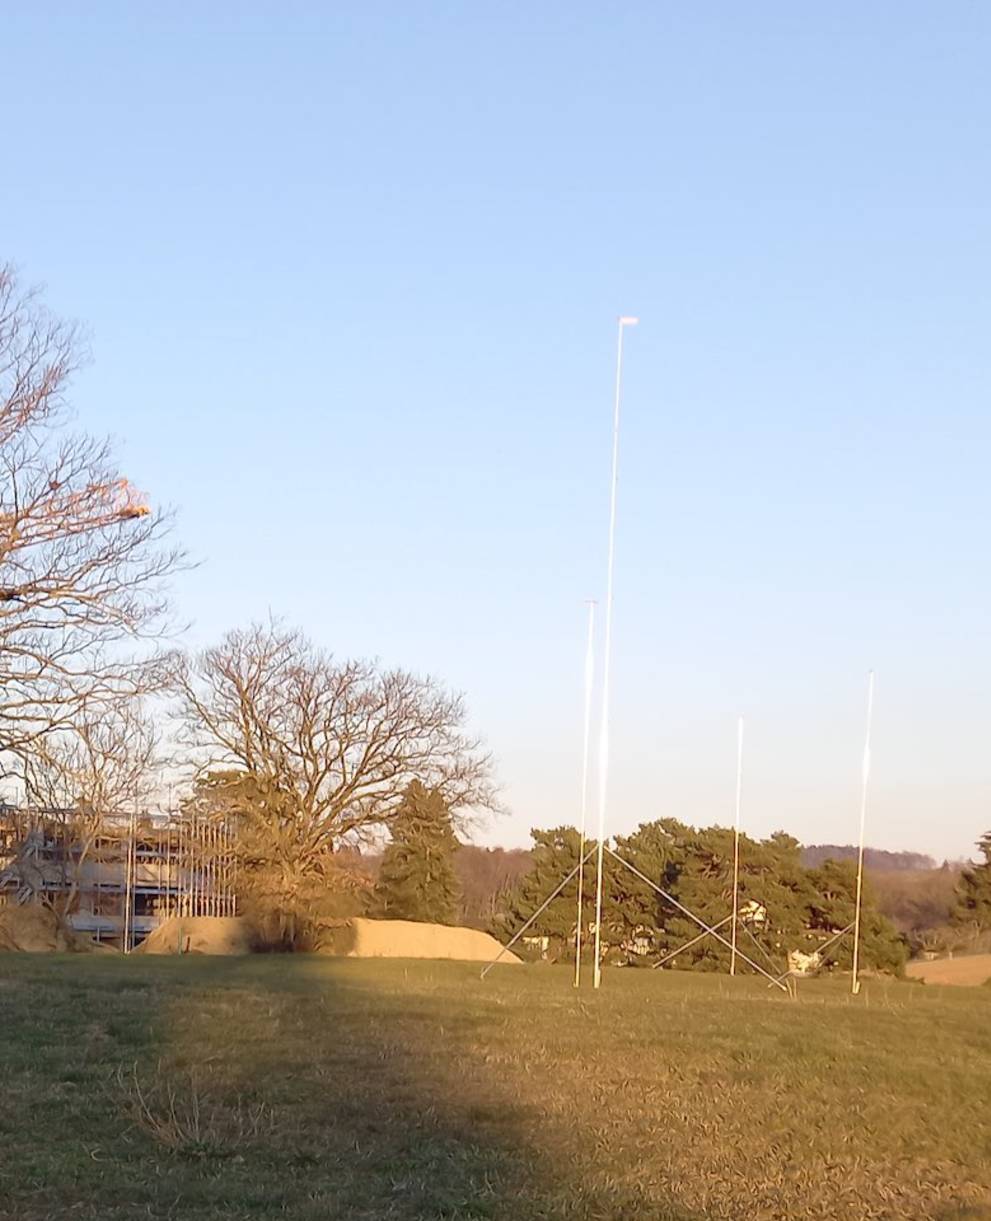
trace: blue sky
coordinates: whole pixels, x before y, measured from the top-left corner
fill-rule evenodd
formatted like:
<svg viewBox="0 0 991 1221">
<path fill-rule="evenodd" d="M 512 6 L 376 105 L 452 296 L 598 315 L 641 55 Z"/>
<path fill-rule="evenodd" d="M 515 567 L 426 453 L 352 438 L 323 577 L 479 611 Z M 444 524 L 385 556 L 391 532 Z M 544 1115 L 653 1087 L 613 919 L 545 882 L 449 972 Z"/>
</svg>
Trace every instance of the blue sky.
<svg viewBox="0 0 991 1221">
<path fill-rule="evenodd" d="M 869 842 L 958 857 L 991 825 L 988 402 L 990 13 L 978 4 L 453 4 L 38 4 L 2 15 L 5 126 L 0 253 L 46 287 L 50 306 L 89 325 L 94 359 L 75 384 L 80 424 L 117 438 L 131 479 L 179 512 L 179 535 L 202 564 L 176 583 L 194 645 L 272 611 L 342 655 L 367 655 L 435 674 L 466 693 L 474 723 L 496 753 L 511 814 L 482 833 L 483 842 L 525 843 L 529 829 L 576 819 L 585 598 L 603 596 L 615 315 L 641 315 L 628 340 L 617 558 L 610 829 L 665 814 L 705 823 L 732 819 L 736 714 L 748 717 L 744 825 L 758 835 L 782 826 L 810 843 L 854 839 L 867 669 L 878 674 Z"/>
</svg>

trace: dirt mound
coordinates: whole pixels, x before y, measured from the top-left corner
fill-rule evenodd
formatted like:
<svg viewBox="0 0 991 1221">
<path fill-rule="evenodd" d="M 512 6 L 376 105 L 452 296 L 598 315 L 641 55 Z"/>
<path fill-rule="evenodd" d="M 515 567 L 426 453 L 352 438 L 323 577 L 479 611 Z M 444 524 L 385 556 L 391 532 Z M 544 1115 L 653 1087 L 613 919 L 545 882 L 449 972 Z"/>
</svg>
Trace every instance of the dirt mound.
<svg viewBox="0 0 991 1221">
<path fill-rule="evenodd" d="M 964 986 L 976 986 L 991 981 L 991 954 L 974 954 L 955 958 L 909 963 L 906 968 L 906 974 L 911 978 L 920 979 L 927 983 Z"/>
<path fill-rule="evenodd" d="M 499 942 L 488 934 L 475 929 L 399 920 L 379 920 L 357 917 L 323 927 L 317 947 L 318 952 L 361 958 L 421 958 L 487 962 L 493 960 L 502 948 Z M 520 963 L 520 958 L 507 950 L 499 962 Z"/>
<path fill-rule="evenodd" d="M 33 904 L 0 907 L 0 951 L 38 953 L 67 952 L 96 952 L 109 948 L 99 946 L 89 939 L 59 925 L 57 918 L 48 908 Z"/>
<path fill-rule="evenodd" d="M 234 955 L 247 954 L 253 952 L 255 939 L 253 927 L 241 917 L 198 917 L 172 917 L 165 919 L 136 949 L 136 953 L 157 954 L 189 953 L 213 955 Z"/>
</svg>

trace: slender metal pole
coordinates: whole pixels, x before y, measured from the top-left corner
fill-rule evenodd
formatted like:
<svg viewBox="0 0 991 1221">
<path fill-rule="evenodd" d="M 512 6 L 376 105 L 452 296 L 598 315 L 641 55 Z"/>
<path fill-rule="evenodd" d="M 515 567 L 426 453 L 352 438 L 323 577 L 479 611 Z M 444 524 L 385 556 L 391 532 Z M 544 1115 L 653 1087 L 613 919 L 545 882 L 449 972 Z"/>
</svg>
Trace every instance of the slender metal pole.
<svg viewBox="0 0 991 1221">
<path fill-rule="evenodd" d="M 188 838 L 184 832 L 184 816 L 181 809 L 178 815 L 178 829 L 177 833 L 178 843 L 177 878 L 177 915 L 181 916 L 187 914 L 185 910 L 186 904 L 186 854 L 188 850 Z"/>
<path fill-rule="evenodd" d="M 717 926 L 710 926 L 693 912 L 627 860 L 610 847 L 607 850 L 612 858 L 648 885 L 671 905 L 688 917 L 708 935 L 711 935 L 728 949 L 731 943 L 718 932 Z M 784 992 L 788 989 L 742 951 L 738 949 L 738 956 L 760 974 L 773 982 Z"/>
<path fill-rule="evenodd" d="M 104 903 L 101 888 L 102 879 L 101 854 L 105 850 L 101 845 L 101 836 L 104 828 L 103 815 L 101 813 L 95 843 L 95 864 L 94 868 L 95 886 L 94 912 L 96 916 L 95 920 L 97 935 L 97 943 L 102 940 L 102 920 Z"/>
<path fill-rule="evenodd" d="M 203 845 L 202 841 L 203 833 L 203 826 L 202 821 L 198 816 L 194 816 L 194 866 L 193 881 L 194 903 L 194 915 L 199 916 L 203 914 L 202 908 L 203 902 Z"/>
<path fill-rule="evenodd" d="M 859 974 L 859 961 L 865 840 L 865 828 L 868 788 L 871 758 L 871 736 L 873 712 L 874 686 L 874 671 L 869 671 L 868 684 L 867 717 L 865 743 L 863 756 L 858 851 L 858 861 L 853 939 L 852 994 L 857 995 L 860 989 Z"/>
<path fill-rule="evenodd" d="M 235 915 L 235 880 L 236 860 L 233 828 L 228 818 L 227 825 L 228 861 L 228 915 L 232 917 Z"/>
<path fill-rule="evenodd" d="M 231 850 L 232 856 L 231 879 L 231 915 L 236 917 L 237 913 L 238 858 L 237 823 L 231 826 Z"/>
<path fill-rule="evenodd" d="M 190 897 L 190 915 L 194 917 L 198 915 L 197 871 L 198 867 L 198 816 L 194 809 L 192 816 L 190 832 L 190 868 L 189 875 Z"/>
<path fill-rule="evenodd" d="M 607 795 L 609 754 L 609 711 L 615 543 L 622 376 L 623 337 L 626 325 L 637 325 L 637 318 L 623 316 L 618 319 L 617 357 L 613 421 L 613 430 L 605 619 L 602 700 L 599 746 L 598 838 L 596 860 L 596 895 L 594 937 L 593 985 L 597 989 L 601 983 L 601 925 L 603 874 L 603 857 Z"/>
<path fill-rule="evenodd" d="M 124 857 L 124 877 L 121 898 L 122 905 L 121 912 L 122 921 L 121 936 L 121 946 L 122 952 L 127 953 L 127 943 L 129 919 L 128 914 L 128 904 L 130 888 L 130 871 L 131 865 L 129 836 L 125 837 L 124 830 L 118 826 L 116 838 L 116 849 L 115 854 L 119 862 L 121 853 Z"/>
<path fill-rule="evenodd" d="M 206 874 L 205 899 L 205 914 L 209 916 L 215 916 L 215 902 L 216 886 L 215 869 L 216 861 L 214 837 L 215 833 L 215 825 L 212 819 L 207 822 L 205 832 L 205 870 Z"/>
<path fill-rule="evenodd" d="M 165 848 L 165 885 L 164 908 L 164 918 L 167 919 L 172 913 L 171 909 L 172 903 L 172 830 L 171 811 L 167 813 Z"/>
<path fill-rule="evenodd" d="M 225 823 L 226 864 L 225 871 L 225 889 L 226 893 L 225 904 L 225 915 L 233 917 L 233 838 L 229 818 Z"/>
<path fill-rule="evenodd" d="M 738 737 L 734 841 L 733 888 L 730 974 L 735 977 L 737 952 L 737 935 L 739 904 L 739 881 L 741 806 L 742 784 L 744 719 L 741 715 L 738 720 Z"/>
<path fill-rule="evenodd" d="M 125 911 L 125 952 L 129 952 L 133 949 L 134 935 L 134 893 L 136 882 L 136 853 L 135 849 L 136 815 L 137 801 L 135 797 L 135 809 L 131 816 L 129 828 L 127 854 L 128 866 L 126 876 Z"/>
<path fill-rule="evenodd" d="M 187 903 L 188 910 L 186 914 L 190 916 L 195 915 L 195 895 L 193 877 L 193 866 L 195 862 L 194 854 L 195 850 L 195 815 L 191 814 L 186 827 L 186 886 L 188 894 Z"/>
<path fill-rule="evenodd" d="M 479 977 L 484 980 L 488 973 L 524 934 L 557 896 L 561 893 L 578 871 L 579 866 L 577 864 L 547 897 L 541 905 L 532 914 L 525 923 L 505 946 L 501 947 L 498 955 L 483 968 Z M 585 860 L 579 863 L 584 864 L 592 855 L 594 850 L 590 850 L 586 855 Z"/>
<path fill-rule="evenodd" d="M 583 742 L 582 756 L 580 833 L 575 950 L 575 968 L 574 987 L 580 986 L 583 913 L 584 863 L 587 819 L 589 759 L 594 672 L 594 650 L 595 602 L 590 600 L 588 604 L 588 619 L 584 677 Z"/>
</svg>

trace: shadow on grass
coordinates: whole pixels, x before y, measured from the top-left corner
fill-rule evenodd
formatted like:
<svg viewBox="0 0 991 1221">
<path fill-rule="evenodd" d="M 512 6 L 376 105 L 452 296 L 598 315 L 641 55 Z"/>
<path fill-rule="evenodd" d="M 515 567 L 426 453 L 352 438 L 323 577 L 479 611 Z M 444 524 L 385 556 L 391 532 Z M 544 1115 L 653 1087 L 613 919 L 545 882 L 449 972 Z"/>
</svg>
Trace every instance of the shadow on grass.
<svg viewBox="0 0 991 1221">
<path fill-rule="evenodd" d="M 6 1063 L 18 1103 L 0 1104 L 0 1132 L 12 1157 L 0 1171 L 0 1216 L 30 1221 L 40 1217 L 119 1218 L 412 1218 L 644 1218 L 695 1221 L 705 1215 L 641 1192 L 629 1176 L 593 1179 L 587 1169 L 596 1152 L 535 1096 L 518 1092 L 520 1048 L 509 1045 L 520 1022 L 502 1022 L 504 1039 L 493 1037 L 493 1012 L 453 1002 L 450 989 L 404 988 L 394 965 L 383 970 L 302 959 L 63 962 L 30 969 L 18 980 L 17 1021 L 9 1029 L 19 1050 Z M 16 1112 L 32 1105 L 32 1118 L 13 1139 Z"/>
<path fill-rule="evenodd" d="M 174 1070 L 209 1064 L 211 1089 L 229 1102 L 214 1125 L 220 1153 L 251 1164 L 252 1206 L 263 1214 L 287 1211 L 295 1217 L 404 1218 L 650 1218 L 685 1221 L 703 1216 L 619 1182 L 594 1182 L 587 1172 L 594 1150 L 585 1148 L 580 1130 L 556 1122 L 538 1098 L 520 1095 L 516 1073 L 501 1066 L 518 1063 L 521 1048 L 493 1045 L 490 1013 L 453 1000 L 448 990 L 405 988 L 397 967 L 295 959 L 220 965 L 214 992 L 194 1006 L 173 1006 L 158 1035 Z M 205 1206 L 217 1208 L 218 1201 L 209 1170 L 199 1178 Z M 259 1115 L 258 1130 L 243 1136 L 244 1118 Z"/>
<path fill-rule="evenodd" d="M 245 1219 L 565 1219 L 888 1221 L 987 1221 L 991 1176 L 987 1151 L 991 1045 L 982 998 L 920 989 L 879 990 L 855 1004 L 827 984 L 810 990 L 801 1004 L 778 1000 L 754 981 L 625 973 L 600 994 L 574 994 L 566 972 L 505 968 L 479 986 L 477 969 L 456 964 L 362 962 L 307 958 L 75 960 L 0 958 L 0 1218 L 94 1221 Z"/>
</svg>

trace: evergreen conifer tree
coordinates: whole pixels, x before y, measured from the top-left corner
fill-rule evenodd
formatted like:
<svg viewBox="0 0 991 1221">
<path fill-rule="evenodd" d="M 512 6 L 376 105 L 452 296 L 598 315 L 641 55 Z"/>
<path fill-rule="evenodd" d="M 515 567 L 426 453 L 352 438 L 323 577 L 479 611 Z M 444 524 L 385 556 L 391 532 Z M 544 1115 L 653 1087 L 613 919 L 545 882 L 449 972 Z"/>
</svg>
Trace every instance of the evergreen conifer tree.
<svg viewBox="0 0 991 1221">
<path fill-rule="evenodd" d="M 428 790 L 417 780 L 407 787 L 400 809 L 391 828 L 392 840 L 384 853 L 372 904 L 373 914 L 383 918 L 451 924 L 457 921 L 459 892 L 454 860 L 458 846 L 449 811 L 440 792 Z"/>
<path fill-rule="evenodd" d="M 580 837 L 576 829 L 568 825 L 548 830 L 532 830 L 533 844 L 531 868 L 504 897 L 500 910 L 493 921 L 493 930 L 498 937 L 507 939 L 515 935 L 526 922 L 578 864 Z M 552 958 L 565 954 L 569 947 L 573 950 L 577 909 L 577 876 L 566 885 L 558 896 L 530 926 L 529 935 L 549 937 L 553 944 Z M 587 865 L 584 873 L 583 894 L 587 920 L 591 921 L 594 908 L 594 857 Z M 586 853 L 591 849 L 592 843 L 586 841 Z"/>
<path fill-rule="evenodd" d="M 982 836 L 977 845 L 984 858 L 984 862 L 963 870 L 958 884 L 954 918 L 957 923 L 975 925 L 981 932 L 991 929 L 991 830 Z"/>
<path fill-rule="evenodd" d="M 828 861 L 817 870 L 802 867 L 800 842 L 781 831 L 761 841 L 741 836 L 739 949 L 770 970 L 785 972 L 792 948 L 811 953 L 852 921 L 857 874 L 853 863 Z M 671 964 L 680 969 L 725 970 L 729 963 L 730 928 L 725 922 L 732 910 L 733 830 L 719 827 L 696 829 L 669 818 L 642 824 L 632 835 L 616 837 L 617 854 L 709 926 L 719 925 L 724 940 L 709 936 L 694 941 Z M 607 854 L 603 866 L 602 951 L 606 962 L 650 962 L 693 941 L 701 930 L 697 921 L 656 892 L 654 888 Z M 492 930 L 504 939 L 517 932 L 573 870 L 579 855 L 579 833 L 570 826 L 547 831 L 533 830 L 532 866 L 503 901 Z M 878 912 L 868 887 L 864 894 L 861 927 L 861 960 L 865 966 L 898 973 L 904 963 L 905 947 L 895 928 Z M 574 952 L 577 880 L 572 878 L 531 924 L 528 935 L 549 937 L 551 958 Z M 595 860 L 585 869 L 583 945 L 589 950 L 594 916 Z M 848 935 L 829 948 L 824 965 L 849 968 L 852 943 Z"/>
</svg>

